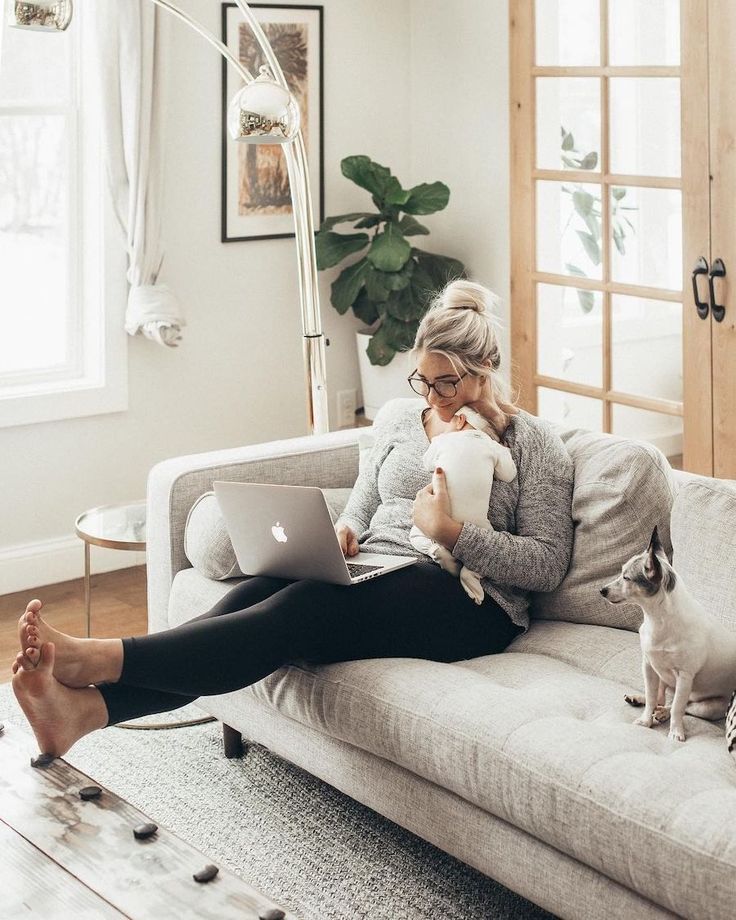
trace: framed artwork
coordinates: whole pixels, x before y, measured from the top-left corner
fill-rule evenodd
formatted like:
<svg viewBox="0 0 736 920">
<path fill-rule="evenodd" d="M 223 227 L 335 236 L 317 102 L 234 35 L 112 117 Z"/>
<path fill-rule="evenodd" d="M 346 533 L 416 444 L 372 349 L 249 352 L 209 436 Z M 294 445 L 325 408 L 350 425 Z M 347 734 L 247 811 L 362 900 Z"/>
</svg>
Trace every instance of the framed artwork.
<svg viewBox="0 0 736 920">
<path fill-rule="evenodd" d="M 287 166 L 281 145 L 250 144 L 232 141 L 225 128 L 228 103 L 243 84 L 235 69 L 222 60 L 222 165 L 221 242 L 295 237 Z M 319 227 L 324 217 L 323 158 L 323 7 L 249 3 L 250 7 L 270 42 L 301 112 L 301 124 L 307 155 L 315 228 Z M 236 3 L 226 1 L 222 6 L 222 41 L 256 78 L 261 66 L 266 62 L 258 44 Z"/>
</svg>

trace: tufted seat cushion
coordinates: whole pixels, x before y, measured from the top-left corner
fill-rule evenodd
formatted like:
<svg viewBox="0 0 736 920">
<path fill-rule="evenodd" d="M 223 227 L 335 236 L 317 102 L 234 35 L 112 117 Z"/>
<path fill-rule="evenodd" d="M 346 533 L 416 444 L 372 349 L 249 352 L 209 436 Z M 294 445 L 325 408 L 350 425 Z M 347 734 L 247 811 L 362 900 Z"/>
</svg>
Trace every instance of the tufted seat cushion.
<svg viewBox="0 0 736 920">
<path fill-rule="evenodd" d="M 639 636 L 626 629 L 539 620 L 504 653 L 450 664 L 413 659 L 374 659 L 319 666 L 287 666 L 245 690 L 276 708 L 283 715 L 394 762 L 449 790 L 683 916 L 702 916 L 700 892 L 708 889 L 708 904 L 720 906 L 719 916 L 731 916 L 736 855 L 736 770 L 723 742 L 724 725 L 686 716 L 687 742 L 668 741 L 666 724 L 650 730 L 633 724 L 636 713 L 623 699 L 624 691 L 641 690 Z"/>
</svg>

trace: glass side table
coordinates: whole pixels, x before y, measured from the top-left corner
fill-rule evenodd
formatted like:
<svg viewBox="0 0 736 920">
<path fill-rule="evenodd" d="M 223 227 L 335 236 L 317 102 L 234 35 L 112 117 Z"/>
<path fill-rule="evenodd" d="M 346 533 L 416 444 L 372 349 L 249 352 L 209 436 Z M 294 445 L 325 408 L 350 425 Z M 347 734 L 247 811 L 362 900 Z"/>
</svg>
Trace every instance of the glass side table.
<svg viewBox="0 0 736 920">
<path fill-rule="evenodd" d="M 90 637 L 90 609 L 91 603 L 90 580 L 90 544 L 119 550 L 146 551 L 146 500 L 142 501 L 101 506 L 84 512 L 78 516 L 75 522 L 75 533 L 84 541 L 85 557 L 85 588 L 86 636 Z"/>
</svg>

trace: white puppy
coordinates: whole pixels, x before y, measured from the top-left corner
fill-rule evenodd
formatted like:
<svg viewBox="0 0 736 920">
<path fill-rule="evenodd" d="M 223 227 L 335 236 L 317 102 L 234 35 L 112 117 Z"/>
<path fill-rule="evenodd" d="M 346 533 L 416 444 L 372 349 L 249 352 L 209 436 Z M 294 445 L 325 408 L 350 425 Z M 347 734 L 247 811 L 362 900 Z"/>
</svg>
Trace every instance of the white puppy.
<svg viewBox="0 0 736 920">
<path fill-rule="evenodd" d="M 725 717 L 731 693 L 736 689 L 736 633 L 726 628 L 691 595 L 668 561 L 655 527 L 648 549 L 624 563 L 620 576 L 601 589 L 601 593 L 611 604 L 632 603 L 643 609 L 644 617 L 639 631 L 643 658 L 645 696 L 624 697 L 632 705 L 645 705 L 644 713 L 634 722 L 648 727 L 671 719 L 669 739 L 685 741 L 683 718 L 685 713 L 713 721 Z M 675 692 L 670 707 L 666 695 L 668 690 Z"/>
<path fill-rule="evenodd" d="M 438 466 L 443 470 L 450 501 L 450 516 L 459 523 L 468 521 L 484 529 L 492 529 L 488 519 L 490 498 L 494 476 L 503 481 L 513 481 L 517 472 L 509 449 L 499 443 L 484 431 L 466 426 L 466 422 L 487 428 L 485 420 L 473 410 L 463 406 L 455 415 L 456 429 L 434 436 L 423 458 L 425 469 L 433 472 L 433 486 L 437 488 L 435 471 Z M 484 592 L 477 574 L 460 563 L 447 548 L 433 541 L 415 525 L 410 530 L 410 541 L 414 548 L 436 560 L 442 568 L 459 578 L 467 594 L 479 605 L 483 602 Z"/>
</svg>

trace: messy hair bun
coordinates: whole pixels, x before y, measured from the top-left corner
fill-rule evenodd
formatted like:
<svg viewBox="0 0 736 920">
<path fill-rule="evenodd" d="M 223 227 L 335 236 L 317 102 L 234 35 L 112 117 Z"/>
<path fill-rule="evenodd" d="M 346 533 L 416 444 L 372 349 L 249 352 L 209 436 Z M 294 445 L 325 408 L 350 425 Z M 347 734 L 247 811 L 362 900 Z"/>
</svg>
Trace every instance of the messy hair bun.
<svg viewBox="0 0 736 920">
<path fill-rule="evenodd" d="M 506 414 L 514 414 L 519 410 L 510 400 L 503 381 L 495 376 L 501 365 L 501 355 L 492 312 L 501 302 L 499 297 L 483 285 L 464 279 L 459 279 L 451 282 L 434 297 L 418 328 L 411 357 L 422 351 L 442 354 L 448 358 L 458 375 L 467 372 L 474 376 L 489 377 L 496 401 L 504 416 L 493 427 L 505 429 L 507 422 Z"/>
</svg>

